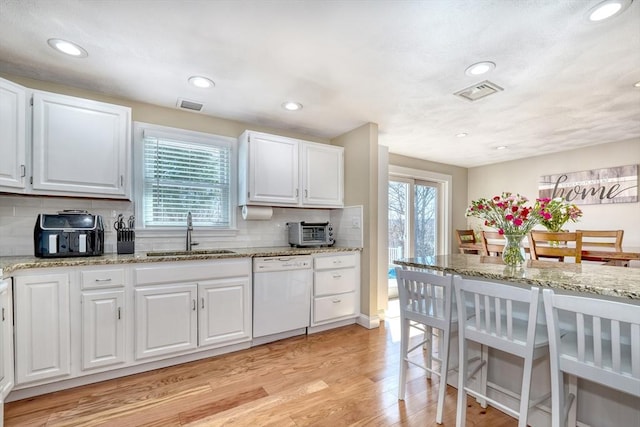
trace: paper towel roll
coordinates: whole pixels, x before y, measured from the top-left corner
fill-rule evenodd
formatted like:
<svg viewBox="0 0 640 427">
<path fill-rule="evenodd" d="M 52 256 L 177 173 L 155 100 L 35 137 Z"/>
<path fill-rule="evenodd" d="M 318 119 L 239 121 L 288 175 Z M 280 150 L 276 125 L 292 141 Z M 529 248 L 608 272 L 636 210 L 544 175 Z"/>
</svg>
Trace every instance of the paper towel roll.
<svg viewBox="0 0 640 427">
<path fill-rule="evenodd" d="M 264 206 L 248 206 L 246 205 L 242 207 L 242 218 L 245 220 L 267 220 L 271 219 L 273 212 L 272 207 Z"/>
</svg>

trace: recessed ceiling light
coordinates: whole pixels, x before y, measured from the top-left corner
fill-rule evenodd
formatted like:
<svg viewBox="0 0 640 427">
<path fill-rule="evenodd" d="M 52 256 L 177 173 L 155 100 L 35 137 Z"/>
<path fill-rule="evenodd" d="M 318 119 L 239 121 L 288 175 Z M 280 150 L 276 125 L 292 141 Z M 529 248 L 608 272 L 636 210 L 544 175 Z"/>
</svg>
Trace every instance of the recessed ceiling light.
<svg viewBox="0 0 640 427">
<path fill-rule="evenodd" d="M 587 15 L 589 20 L 595 22 L 601 21 L 609 18 L 622 12 L 631 4 L 632 0 L 605 0 L 592 8 L 588 11 Z"/>
<path fill-rule="evenodd" d="M 289 111 L 296 111 L 302 109 L 303 105 L 297 102 L 287 101 L 282 104 L 282 108 L 283 108 Z"/>
<path fill-rule="evenodd" d="M 498 146 L 497 145 L 496 150 L 503 150 L 508 148 L 509 147 L 502 145 L 504 146 Z"/>
<path fill-rule="evenodd" d="M 635 83 L 634 86 L 634 87 L 639 88 L 640 88 L 640 81 L 639 81 Z"/>
<path fill-rule="evenodd" d="M 189 83 L 196 87 L 201 88 L 207 88 L 214 87 L 215 83 L 210 79 L 202 76 L 193 76 L 188 79 Z"/>
<path fill-rule="evenodd" d="M 465 74 L 469 76 L 476 76 L 484 74 L 496 68 L 496 64 L 489 61 L 484 61 L 480 62 L 474 64 L 470 66 L 465 70 Z"/>
<path fill-rule="evenodd" d="M 58 51 L 74 57 L 83 58 L 89 56 L 86 50 L 80 46 L 74 43 L 65 40 L 59 39 L 50 39 L 46 42 L 53 48 Z"/>
<path fill-rule="evenodd" d="M 468 134 L 464 132 L 456 134 L 456 137 L 461 138 L 468 136 Z"/>
</svg>

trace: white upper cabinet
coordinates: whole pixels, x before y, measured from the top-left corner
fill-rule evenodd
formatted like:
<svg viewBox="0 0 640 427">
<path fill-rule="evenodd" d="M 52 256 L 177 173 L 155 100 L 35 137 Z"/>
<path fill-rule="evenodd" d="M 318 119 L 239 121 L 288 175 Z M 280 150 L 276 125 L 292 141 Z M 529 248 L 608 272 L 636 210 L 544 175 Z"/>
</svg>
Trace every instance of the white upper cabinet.
<svg viewBox="0 0 640 427">
<path fill-rule="evenodd" d="M 294 139 L 254 132 L 246 132 L 241 136 L 239 152 L 240 164 L 239 170 L 240 174 L 239 184 L 240 190 L 240 205 L 248 204 L 283 205 L 296 205 L 299 201 L 299 174 L 298 170 L 299 152 L 299 146 L 298 141 Z"/>
<path fill-rule="evenodd" d="M 338 207 L 343 207 L 343 190 L 344 184 L 343 173 L 344 169 L 343 148 L 329 145 L 308 143 L 303 143 L 301 156 L 302 162 L 302 178 L 303 198 L 302 203 L 306 205 Z"/>
<path fill-rule="evenodd" d="M 26 121 L 26 88 L 0 78 L 0 190 L 17 193 L 23 193 L 26 187 L 26 132 L 27 128 Z"/>
<path fill-rule="evenodd" d="M 309 207 L 343 207 L 343 148 L 324 144 L 320 144 L 274 135 L 250 131 L 245 131 L 239 138 L 239 205 L 257 205 Z"/>
<path fill-rule="evenodd" d="M 131 184 L 129 159 L 131 146 L 131 108 L 41 91 L 33 91 L 33 193 L 116 198 L 129 198 Z"/>
</svg>

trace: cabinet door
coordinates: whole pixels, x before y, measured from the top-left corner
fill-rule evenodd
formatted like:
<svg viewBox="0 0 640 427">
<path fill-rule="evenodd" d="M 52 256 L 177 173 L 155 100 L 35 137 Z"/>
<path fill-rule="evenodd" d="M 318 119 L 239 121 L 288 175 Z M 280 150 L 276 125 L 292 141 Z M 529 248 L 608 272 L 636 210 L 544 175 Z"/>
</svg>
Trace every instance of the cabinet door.
<svg viewBox="0 0 640 427">
<path fill-rule="evenodd" d="M 292 205 L 297 205 L 299 201 L 298 148 L 298 141 L 293 139 L 256 133 L 250 133 L 249 138 L 249 201 L 253 203 Z"/>
<path fill-rule="evenodd" d="M 11 289 L 10 280 L 0 281 L 0 340 L 0 406 L 13 387 L 13 322 L 11 306 Z"/>
<path fill-rule="evenodd" d="M 321 144 L 302 143 L 302 159 L 303 185 L 302 204 L 307 205 L 333 207 L 343 207 L 344 171 L 343 148 Z"/>
<path fill-rule="evenodd" d="M 49 275 L 23 276 L 15 278 L 15 304 L 16 384 L 20 384 L 68 375 L 70 374 L 70 335 L 69 300 L 69 279 L 67 274 L 47 274 Z"/>
<path fill-rule="evenodd" d="M 10 192 L 23 192 L 26 185 L 26 97 L 25 88 L 0 78 L 0 187 Z"/>
<path fill-rule="evenodd" d="M 124 290 L 115 290 L 100 292 L 83 292 L 82 297 L 82 369 L 84 370 L 121 363 L 125 362 L 125 321 Z"/>
<path fill-rule="evenodd" d="M 180 352 L 197 347 L 197 313 L 196 309 L 197 287 L 194 283 L 193 285 L 170 285 L 135 289 L 135 340 L 136 346 L 135 351 L 136 359 L 141 359 Z"/>
<path fill-rule="evenodd" d="M 45 193 L 126 198 L 129 194 L 130 180 L 127 160 L 130 156 L 130 108 L 45 92 L 35 91 L 33 97 L 33 192 Z"/>
<path fill-rule="evenodd" d="M 250 282 L 248 277 L 232 278 L 206 281 L 198 283 L 198 295 L 200 300 L 199 327 L 199 346 L 222 346 L 251 340 L 251 305 Z"/>
</svg>

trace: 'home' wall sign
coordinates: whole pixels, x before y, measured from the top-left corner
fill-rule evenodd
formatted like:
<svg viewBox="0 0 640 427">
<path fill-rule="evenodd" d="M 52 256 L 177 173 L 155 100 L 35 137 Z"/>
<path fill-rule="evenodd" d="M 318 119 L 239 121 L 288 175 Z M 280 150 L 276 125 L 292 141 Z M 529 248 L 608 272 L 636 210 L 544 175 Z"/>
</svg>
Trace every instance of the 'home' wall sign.
<svg viewBox="0 0 640 427">
<path fill-rule="evenodd" d="M 564 197 L 569 202 L 580 205 L 595 204 L 628 203 L 638 202 L 638 165 L 623 166 L 608 168 L 541 176 L 539 187 L 539 198 L 546 198 Z"/>
</svg>

